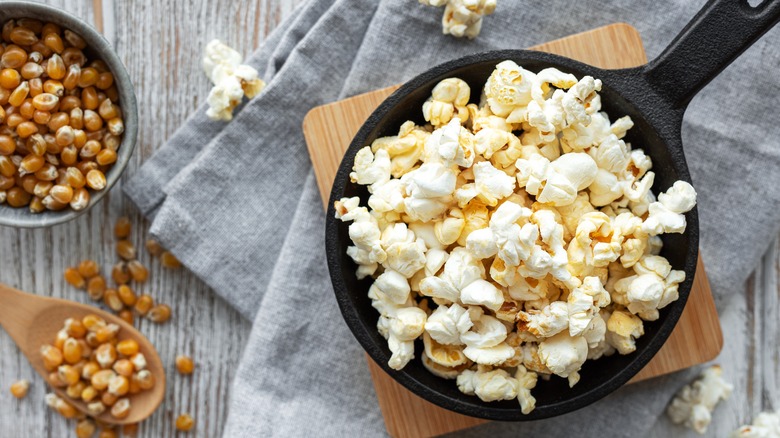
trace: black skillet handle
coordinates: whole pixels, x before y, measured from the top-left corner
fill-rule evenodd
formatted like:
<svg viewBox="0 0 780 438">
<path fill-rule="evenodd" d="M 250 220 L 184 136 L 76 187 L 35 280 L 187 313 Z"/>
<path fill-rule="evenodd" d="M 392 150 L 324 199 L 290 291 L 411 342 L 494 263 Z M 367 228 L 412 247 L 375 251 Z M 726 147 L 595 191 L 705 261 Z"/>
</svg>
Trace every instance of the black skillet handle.
<svg viewBox="0 0 780 438">
<path fill-rule="evenodd" d="M 756 7 L 750 6 L 747 0 L 710 0 L 678 35 L 663 53 L 645 67 L 644 73 L 651 87 L 665 97 L 674 108 L 685 108 L 695 94 L 714 78 L 734 60 L 780 20 L 780 0 L 765 0 Z"/>
</svg>

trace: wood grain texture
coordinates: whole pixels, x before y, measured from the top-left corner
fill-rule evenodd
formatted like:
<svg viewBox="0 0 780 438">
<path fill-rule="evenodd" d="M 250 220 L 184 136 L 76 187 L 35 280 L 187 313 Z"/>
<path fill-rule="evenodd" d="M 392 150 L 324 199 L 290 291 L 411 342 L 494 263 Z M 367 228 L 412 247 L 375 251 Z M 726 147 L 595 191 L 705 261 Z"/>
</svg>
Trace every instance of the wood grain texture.
<svg viewBox="0 0 780 438">
<path fill-rule="evenodd" d="M 689 301 L 673 333 L 653 360 L 630 381 L 635 382 L 675 371 L 711 360 L 721 351 L 723 339 L 717 314 L 701 259 Z M 328 200 L 333 179 L 346 149 L 363 122 L 374 109 L 399 86 L 393 86 L 315 108 L 306 115 L 303 126 L 323 202 Z M 388 430 L 391 435 L 401 437 L 421 437 L 443 434 L 480 424 L 485 421 L 446 411 L 418 397 L 393 380 L 368 357 L 368 362 Z M 647 61 L 639 35 L 633 27 L 622 23 L 604 27 L 537 46 L 532 49 L 568 56 L 604 68 L 623 68 L 641 65 Z"/>
<path fill-rule="evenodd" d="M 169 379 L 164 405 L 140 428 L 139 437 L 153 438 L 175 436 L 174 419 L 182 412 L 190 412 L 196 419 L 196 428 L 187 437 L 216 437 L 221 435 L 227 413 L 231 382 L 249 334 L 250 324 L 186 270 L 166 271 L 142 249 L 148 225 L 122 194 L 120 182 L 102 203 L 72 222 L 44 230 L 22 230 L 0 227 L 0 282 L 29 292 L 90 303 L 85 294 L 66 285 L 61 278 L 64 268 L 88 257 L 102 262 L 105 274 L 115 260 L 112 227 L 118 216 L 129 215 L 134 225 L 132 240 L 139 248 L 140 258 L 150 269 L 150 281 L 139 289 L 172 306 L 175 314 L 171 323 L 161 327 L 142 320 L 140 330 L 159 348 Z M 237 2 L 226 0 L 142 0 L 124 1 L 102 0 L 43 0 L 49 4 L 61 8 L 98 27 L 116 48 L 135 84 L 139 108 L 139 144 L 123 179 L 133 175 L 143 161 L 150 157 L 205 99 L 211 86 L 199 66 L 202 49 L 211 38 L 219 38 L 246 55 L 261 44 L 269 32 L 303 0 L 258 0 L 250 2 Z M 45 384 L 35 373 L 4 331 L 0 332 L 0 437 L 74 437 L 75 422 L 67 422 L 44 405 Z M 175 375 L 173 361 L 177 354 L 190 354 L 197 362 L 195 374 L 189 377 Z M 23 377 L 33 383 L 26 399 L 17 402 L 7 391 L 11 383 Z"/>
</svg>

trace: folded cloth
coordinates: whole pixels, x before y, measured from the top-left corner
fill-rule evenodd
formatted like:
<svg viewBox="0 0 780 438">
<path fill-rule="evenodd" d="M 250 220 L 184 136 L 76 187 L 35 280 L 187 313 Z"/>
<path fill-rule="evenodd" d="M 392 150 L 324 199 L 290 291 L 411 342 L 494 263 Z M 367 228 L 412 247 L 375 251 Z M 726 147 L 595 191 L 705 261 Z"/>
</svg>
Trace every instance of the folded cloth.
<svg viewBox="0 0 780 438">
<path fill-rule="evenodd" d="M 202 107 L 133 177 L 124 190 L 147 217 L 154 217 L 151 232 L 185 264 L 246 317 L 255 319 L 253 329 L 233 386 L 225 436 L 292 435 L 382 435 L 385 431 L 361 349 L 343 323 L 333 297 L 324 257 L 324 215 L 300 128 L 305 113 L 316 105 L 404 81 L 438 63 L 479 51 L 525 47 L 622 20 L 638 28 L 651 58 L 659 53 L 704 3 L 666 0 L 640 4 L 627 0 L 564 2 L 499 1 L 495 14 L 485 18 L 481 35 L 475 40 L 460 40 L 440 34 L 441 9 L 422 6 L 411 0 L 311 0 L 281 25 L 248 63 L 258 68 L 268 85 L 261 95 L 241 107 L 230 124 L 207 121 Z M 780 30 L 774 29 L 695 97 L 686 114 L 682 136 L 694 184 L 698 191 L 702 252 L 723 319 L 735 318 L 738 308 L 726 298 L 740 295 L 744 281 L 778 231 L 780 192 L 772 189 L 780 183 L 780 125 L 775 124 L 772 96 L 780 95 L 780 86 L 770 73 L 780 60 Z M 691 375 L 688 371 L 641 384 L 631 385 L 582 410 L 558 418 L 519 424 L 496 423 L 474 429 L 473 434 L 553 433 L 592 436 L 644 436 L 651 429 L 673 392 Z M 731 361 L 725 364 L 726 374 L 739 366 Z"/>
</svg>

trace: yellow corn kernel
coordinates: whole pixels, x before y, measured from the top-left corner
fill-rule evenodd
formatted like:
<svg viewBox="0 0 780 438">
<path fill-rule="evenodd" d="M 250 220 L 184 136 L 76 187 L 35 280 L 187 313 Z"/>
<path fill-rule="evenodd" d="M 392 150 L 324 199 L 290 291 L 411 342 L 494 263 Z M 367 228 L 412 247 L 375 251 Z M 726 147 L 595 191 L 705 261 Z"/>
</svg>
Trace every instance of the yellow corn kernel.
<svg viewBox="0 0 780 438">
<path fill-rule="evenodd" d="M 100 273 L 100 269 L 98 264 L 93 260 L 84 260 L 79 264 L 78 269 L 80 274 L 85 278 L 90 278 L 94 277 Z"/>
<path fill-rule="evenodd" d="M 49 373 L 46 379 L 48 384 L 52 387 L 57 388 L 63 388 L 67 386 L 67 383 L 62 380 L 57 371 Z"/>
<path fill-rule="evenodd" d="M 156 323 L 165 323 L 170 319 L 171 315 L 171 310 L 169 306 L 164 304 L 159 304 L 151 309 L 147 315 L 147 318 Z"/>
<path fill-rule="evenodd" d="M 124 284 L 119 286 L 118 291 L 118 295 L 123 304 L 128 307 L 131 307 L 135 305 L 137 300 L 137 296 L 133 289 L 128 286 Z"/>
<path fill-rule="evenodd" d="M 119 397 L 123 396 L 127 394 L 129 390 L 129 381 L 126 376 L 119 375 L 110 380 L 108 388 L 108 392 L 114 395 Z"/>
<path fill-rule="evenodd" d="M 107 181 L 104 173 L 98 169 L 94 169 L 89 171 L 86 176 L 86 182 L 88 186 L 94 190 L 102 190 L 107 186 Z M 81 150 L 84 151 L 84 149 Z"/>
<path fill-rule="evenodd" d="M 87 386 L 86 382 L 81 381 L 77 381 L 76 383 L 71 385 L 67 387 L 66 391 L 66 395 L 72 399 L 81 399 L 81 396 L 84 390 Z"/>
<path fill-rule="evenodd" d="M 152 297 L 148 294 L 144 294 L 139 296 L 137 300 L 134 308 L 137 313 L 142 316 L 146 315 L 154 305 L 154 301 Z"/>
<path fill-rule="evenodd" d="M 29 205 L 29 209 L 31 213 L 35 213 L 35 214 L 43 212 L 46 208 L 43 202 L 42 198 L 37 197 L 33 197 L 30 202 Z"/>
<path fill-rule="evenodd" d="M 82 358 L 82 350 L 81 346 L 76 339 L 71 337 L 66 340 L 63 347 L 63 357 L 66 363 L 73 365 L 79 362 Z"/>
<path fill-rule="evenodd" d="M 86 386 L 84 390 L 82 391 L 81 398 L 85 403 L 89 403 L 96 399 L 99 395 L 99 393 L 97 389 L 90 385 L 91 386 Z"/>
<path fill-rule="evenodd" d="M 79 188 L 83 187 L 86 183 L 86 179 L 82 173 L 78 168 L 74 167 L 68 167 L 65 172 L 66 179 L 68 184 L 69 185 L 74 188 Z"/>
<path fill-rule="evenodd" d="M 112 416 L 118 419 L 122 419 L 127 417 L 130 413 L 131 405 L 129 398 L 123 398 L 116 401 L 116 403 L 112 406 L 111 413 Z"/>
<path fill-rule="evenodd" d="M 30 29 L 23 27 L 19 26 L 12 29 L 9 36 L 12 42 L 21 46 L 28 46 L 33 44 L 37 42 L 38 38 L 34 31 Z"/>
<path fill-rule="evenodd" d="M 111 341 L 111 340 L 115 339 L 121 328 L 116 324 L 108 324 L 104 327 L 99 328 L 96 332 L 98 342 L 102 343 L 106 343 Z"/>
<path fill-rule="evenodd" d="M 131 278 L 129 271 L 125 262 L 118 262 L 112 269 L 112 277 L 114 281 L 118 284 L 125 284 L 129 282 Z"/>
<path fill-rule="evenodd" d="M 188 414 L 181 414 L 176 420 L 176 429 L 180 431 L 189 431 L 193 429 L 195 423 L 193 418 Z"/>
<path fill-rule="evenodd" d="M 18 399 L 24 398 L 27 394 L 30 386 L 29 381 L 25 380 L 20 380 L 15 382 L 11 385 L 10 390 L 11 394 Z"/>
<path fill-rule="evenodd" d="M 128 394 L 136 394 L 142 391 L 139 384 L 134 376 L 129 377 L 129 387 Z"/>
<path fill-rule="evenodd" d="M 106 305 L 112 310 L 116 312 L 120 312 L 124 307 L 124 305 L 119 297 L 118 292 L 114 289 L 107 289 L 104 293 L 103 300 Z"/>
<path fill-rule="evenodd" d="M 61 351 L 63 350 L 64 346 L 66 340 L 71 337 L 68 333 L 66 329 L 61 329 L 61 330 L 57 332 L 53 346 L 55 347 Z"/>
<path fill-rule="evenodd" d="M 142 355 L 144 354 L 139 352 L 130 357 L 130 360 L 134 367 L 135 371 L 140 371 L 145 369 L 147 365 L 147 362 L 144 355 Z"/>
<path fill-rule="evenodd" d="M 72 385 L 80 380 L 80 375 L 78 371 L 74 367 L 70 365 L 62 365 L 58 368 L 57 372 L 59 379 L 67 385 Z"/>
<path fill-rule="evenodd" d="M 0 86 L 6 89 L 14 89 L 20 85 L 22 79 L 18 71 L 14 69 L 10 68 L 4 68 L 0 73 Z"/>
<path fill-rule="evenodd" d="M 160 256 L 165 250 L 164 249 L 157 240 L 153 239 L 148 239 L 145 244 L 148 252 L 154 257 Z"/>
<path fill-rule="evenodd" d="M 78 339 L 84 338 L 85 334 L 86 336 L 87 329 L 82 321 L 74 318 L 67 318 L 64 323 L 64 328 L 68 335 L 71 337 Z"/>
<path fill-rule="evenodd" d="M 53 186 L 49 193 L 49 194 L 55 201 L 66 204 L 70 202 L 73 198 L 74 193 L 72 188 L 70 186 L 62 185 L 57 185 Z"/>
<path fill-rule="evenodd" d="M 164 251 L 161 256 L 161 263 L 163 267 L 171 269 L 175 269 L 180 267 L 181 263 L 172 253 L 168 251 Z"/>
<path fill-rule="evenodd" d="M 97 337 L 96 332 L 90 331 L 87 335 L 85 339 L 85 340 L 89 347 L 94 348 L 92 349 L 99 347 L 100 343 L 97 339 Z"/>
<path fill-rule="evenodd" d="M 176 367 L 179 373 L 184 375 L 188 375 L 193 373 L 194 369 L 194 362 L 191 357 L 183 355 L 178 355 L 175 360 Z"/>
<path fill-rule="evenodd" d="M 147 390 L 151 389 L 155 386 L 156 380 L 153 374 L 148 370 L 141 370 L 133 376 L 136 381 L 142 390 Z"/>
<path fill-rule="evenodd" d="M 81 373 L 81 377 L 86 380 L 91 380 L 96 373 L 101 370 L 100 365 L 95 361 L 88 361 L 84 366 Z"/>
<path fill-rule="evenodd" d="M 96 430 L 96 426 L 94 422 L 88 419 L 85 419 L 78 422 L 76 428 L 76 434 L 77 438 L 92 438 Z"/>
<path fill-rule="evenodd" d="M 47 64 L 47 74 L 51 79 L 60 80 L 64 78 L 66 73 L 66 67 L 62 57 L 55 53 L 48 59 Z"/>
<path fill-rule="evenodd" d="M 112 344 L 106 343 L 99 346 L 95 351 L 95 358 L 96 360 L 102 368 L 107 369 L 111 367 L 115 362 L 117 360 L 117 356 L 115 348 Z"/>
<path fill-rule="evenodd" d="M 95 373 L 90 380 L 91 385 L 98 391 L 102 391 L 108 388 L 109 383 L 116 375 L 114 371 L 109 369 L 105 369 Z"/>
<path fill-rule="evenodd" d="M 55 347 L 50 345 L 45 345 L 41 347 L 41 353 L 43 361 L 44 366 L 47 371 L 53 371 L 57 369 L 63 362 L 63 356 L 61 351 Z"/>
<path fill-rule="evenodd" d="M 70 419 L 78 417 L 80 415 L 78 411 L 69 403 L 55 394 L 51 393 L 46 395 L 45 400 L 47 405 L 49 406 L 65 418 Z"/>
<path fill-rule="evenodd" d="M 102 299 L 106 289 L 106 281 L 104 277 L 100 275 L 90 278 L 87 284 L 87 292 L 91 299 L 97 301 Z"/>
<path fill-rule="evenodd" d="M 149 272 L 147 268 L 138 260 L 131 260 L 127 265 L 130 273 L 134 281 L 141 283 L 147 281 Z"/>
<path fill-rule="evenodd" d="M 91 356 L 93 349 L 89 345 L 86 340 L 87 339 L 79 339 L 77 340 L 82 350 L 82 358 L 87 359 Z"/>
<path fill-rule="evenodd" d="M 105 405 L 100 401 L 93 401 L 87 405 L 87 410 L 93 417 L 97 417 L 103 414 L 106 410 Z M 101 432 L 101 437 L 103 436 Z"/>
<path fill-rule="evenodd" d="M 115 150 L 109 149 L 103 149 L 99 151 L 95 158 L 96 163 L 102 166 L 106 166 L 115 163 L 117 160 L 117 154 Z"/>
<path fill-rule="evenodd" d="M 80 274 L 76 268 L 67 268 L 64 272 L 64 277 L 65 281 L 74 287 L 78 289 L 83 289 L 86 284 L 84 277 Z"/>
<path fill-rule="evenodd" d="M 125 239 L 129 237 L 132 229 L 132 225 L 130 219 L 124 216 L 119 218 L 118 218 L 115 224 L 114 228 L 114 232 L 115 236 L 119 239 Z"/>
<path fill-rule="evenodd" d="M 74 192 L 73 197 L 69 204 L 72 209 L 76 211 L 83 210 L 89 204 L 90 198 L 89 192 L 85 188 L 81 187 L 83 188 L 75 189 Z"/>
<path fill-rule="evenodd" d="M 29 81 L 24 81 L 14 89 L 11 93 L 8 99 L 9 104 L 14 107 L 19 107 L 24 101 L 27 97 L 30 92 L 30 88 Z"/>
<path fill-rule="evenodd" d="M 132 377 L 134 369 L 133 365 L 129 359 L 120 359 L 115 362 L 113 366 L 114 371 L 121 376 L 128 377 Z"/>
<path fill-rule="evenodd" d="M 119 317 L 126 322 L 131 325 L 135 324 L 134 323 L 134 315 L 132 311 L 128 309 L 122 309 L 118 314 Z"/>
<path fill-rule="evenodd" d="M 94 332 L 100 328 L 106 326 L 106 321 L 102 318 L 94 314 L 90 314 L 85 316 L 82 320 L 84 327 L 88 330 Z"/>
<path fill-rule="evenodd" d="M 117 241 L 117 245 L 116 247 L 117 253 L 122 259 L 127 260 L 134 260 L 136 257 L 136 252 L 135 248 L 132 243 L 128 240 L 124 240 Z"/>
<path fill-rule="evenodd" d="M 116 347 L 117 352 L 125 356 L 130 357 L 134 355 L 139 352 L 139 344 L 135 340 L 131 339 L 127 339 L 119 342 Z"/>
</svg>

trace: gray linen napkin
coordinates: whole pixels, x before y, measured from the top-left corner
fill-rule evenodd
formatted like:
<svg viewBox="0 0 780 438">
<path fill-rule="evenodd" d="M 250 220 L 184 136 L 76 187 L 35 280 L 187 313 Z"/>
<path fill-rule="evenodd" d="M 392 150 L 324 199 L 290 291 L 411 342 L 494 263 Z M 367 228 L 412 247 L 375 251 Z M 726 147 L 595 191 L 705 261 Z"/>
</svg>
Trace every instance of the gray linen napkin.
<svg viewBox="0 0 780 438">
<path fill-rule="evenodd" d="M 481 35 L 473 42 L 440 35 L 441 9 L 424 7 L 411 0 L 311 0 L 279 28 L 250 60 L 269 83 L 266 90 L 242 108 L 229 125 L 207 121 L 201 108 L 136 174 L 124 189 L 144 214 L 154 217 L 151 232 L 220 295 L 255 322 L 232 391 L 225 436 L 290 435 L 382 435 L 385 431 L 361 350 L 342 321 L 333 298 L 324 258 L 324 215 L 300 128 L 304 114 L 315 105 L 404 81 L 439 62 L 485 50 L 524 47 L 618 21 L 626 21 L 640 30 L 650 59 L 657 55 L 704 3 L 665 0 L 641 4 L 627 0 L 563 2 L 500 1 L 495 14 L 486 18 Z M 738 310 L 727 298 L 741 295 L 742 284 L 780 226 L 780 192 L 774 188 L 780 183 L 780 129 L 774 114 L 780 87 L 770 76 L 780 59 L 780 30 L 775 28 L 694 99 L 687 112 L 683 132 L 686 155 L 699 196 L 702 252 L 724 322 L 736 317 Z M 646 436 L 674 391 L 692 374 L 685 372 L 627 387 L 585 409 L 554 419 L 522 424 L 495 423 L 475 429 L 468 434 L 515 435 L 525 433 L 631 436 Z M 739 337 L 727 332 L 727 340 L 739 342 Z"/>
</svg>

